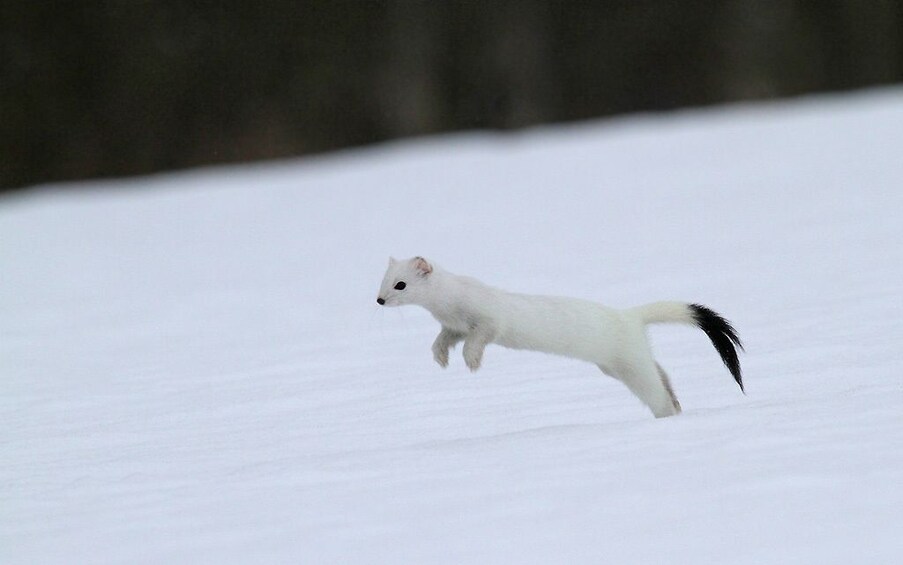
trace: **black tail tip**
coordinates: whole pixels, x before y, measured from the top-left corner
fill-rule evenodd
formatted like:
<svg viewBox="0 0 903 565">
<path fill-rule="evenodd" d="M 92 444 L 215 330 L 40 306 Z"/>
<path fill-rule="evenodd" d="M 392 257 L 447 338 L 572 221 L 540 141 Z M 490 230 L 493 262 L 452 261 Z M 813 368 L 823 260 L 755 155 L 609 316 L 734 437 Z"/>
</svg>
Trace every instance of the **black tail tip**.
<svg viewBox="0 0 903 565">
<path fill-rule="evenodd" d="M 697 326 L 704 331 L 712 342 L 723 362 L 744 394 L 745 390 L 742 380 L 741 370 L 736 348 L 744 349 L 737 333 L 730 322 L 714 311 L 704 306 L 697 304 L 690 304 L 689 306 Z"/>
</svg>

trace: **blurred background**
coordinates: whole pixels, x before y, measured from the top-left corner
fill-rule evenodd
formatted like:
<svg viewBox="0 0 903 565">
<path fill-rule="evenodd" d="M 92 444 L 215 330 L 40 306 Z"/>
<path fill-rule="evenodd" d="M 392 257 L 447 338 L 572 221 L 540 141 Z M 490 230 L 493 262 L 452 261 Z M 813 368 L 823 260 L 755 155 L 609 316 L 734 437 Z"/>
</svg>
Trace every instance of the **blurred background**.
<svg viewBox="0 0 903 565">
<path fill-rule="evenodd" d="M 299 156 L 412 136 L 467 129 L 514 129 L 544 123 L 851 89 L 898 82 L 903 78 L 903 0 L 690 0 L 622 0 L 568 2 L 533 0 L 459 1 L 260 0 L 253 2 L 126 0 L 53 2 L 8 0 L 0 4 L 0 189 L 8 191 L 51 181 L 134 175 L 213 164 Z"/>
</svg>

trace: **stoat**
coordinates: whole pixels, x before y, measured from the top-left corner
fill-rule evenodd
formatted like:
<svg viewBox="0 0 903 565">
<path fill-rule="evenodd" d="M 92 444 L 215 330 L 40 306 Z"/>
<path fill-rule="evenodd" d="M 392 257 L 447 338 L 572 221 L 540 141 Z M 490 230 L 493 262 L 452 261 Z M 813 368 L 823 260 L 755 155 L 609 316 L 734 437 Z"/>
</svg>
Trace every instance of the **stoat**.
<svg viewBox="0 0 903 565">
<path fill-rule="evenodd" d="M 442 367 L 448 366 L 450 348 L 463 341 L 463 357 L 468 368 L 474 372 L 480 367 L 485 348 L 491 343 L 514 349 L 527 349 L 579 359 L 595 364 L 606 374 L 621 381 L 660 418 L 678 414 L 682 411 L 666 373 L 653 357 L 645 329 L 645 325 L 657 323 L 682 323 L 696 326 L 706 333 L 738 385 L 744 390 L 736 347 L 743 348 L 738 336 L 729 322 L 709 308 L 696 304 L 666 301 L 620 310 L 582 299 L 511 293 L 485 284 L 473 278 L 456 275 L 421 257 L 406 260 L 390 259 L 377 299 L 378 304 L 388 306 L 414 304 L 425 307 L 443 326 L 432 346 L 433 359 Z"/>
</svg>

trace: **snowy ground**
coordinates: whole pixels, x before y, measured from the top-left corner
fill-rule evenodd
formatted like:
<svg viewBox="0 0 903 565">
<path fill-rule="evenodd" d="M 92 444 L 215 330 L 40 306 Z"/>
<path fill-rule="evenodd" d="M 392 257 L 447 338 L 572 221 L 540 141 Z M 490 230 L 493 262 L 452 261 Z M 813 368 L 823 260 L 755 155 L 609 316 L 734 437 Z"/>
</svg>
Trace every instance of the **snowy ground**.
<svg viewBox="0 0 903 565">
<path fill-rule="evenodd" d="M 0 201 L 0 563 L 29 563 L 839 563 L 900 563 L 903 535 L 903 89 L 544 129 L 515 136 L 461 136 L 405 143 L 304 161 L 86 184 L 80 189 L 50 187 Z M 447 268 L 512 290 L 578 296 L 624 307 L 665 298 L 707 303 L 733 321 L 748 347 L 742 361 L 748 394 L 742 396 L 701 331 L 660 325 L 651 331 L 658 358 L 671 375 L 685 414 L 657 421 L 619 384 L 579 361 L 489 347 L 480 373 L 469 374 L 458 351 L 445 372 L 433 363 L 429 348 L 438 326 L 424 310 L 379 308 L 374 301 L 388 256 L 425 255 Z"/>
</svg>

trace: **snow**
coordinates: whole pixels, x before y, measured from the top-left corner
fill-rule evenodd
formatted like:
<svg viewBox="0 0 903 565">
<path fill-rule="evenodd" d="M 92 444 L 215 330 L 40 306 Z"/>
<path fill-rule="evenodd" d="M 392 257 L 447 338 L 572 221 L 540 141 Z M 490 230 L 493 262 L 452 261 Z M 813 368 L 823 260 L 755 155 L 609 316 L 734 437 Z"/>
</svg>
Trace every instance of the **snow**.
<svg viewBox="0 0 903 565">
<path fill-rule="evenodd" d="M 900 371 L 903 318 L 903 89 L 542 128 L 513 135 L 470 134 L 405 142 L 311 159 L 38 189 L 0 200 L 0 554 L 1 563 L 820 563 L 898 563 L 903 548 L 903 386 Z M 665 298 L 701 302 L 730 318 L 748 347 L 741 359 L 748 395 L 741 394 L 702 332 L 671 325 L 651 329 L 656 356 L 670 374 L 685 414 L 656 421 L 622 385 L 581 362 L 489 346 L 480 372 L 469 374 L 457 349 L 447 370 L 435 366 L 429 349 L 439 325 L 422 309 L 381 309 L 374 300 L 388 256 L 425 255 L 448 269 L 516 291 L 577 296 L 623 307 Z"/>
</svg>

